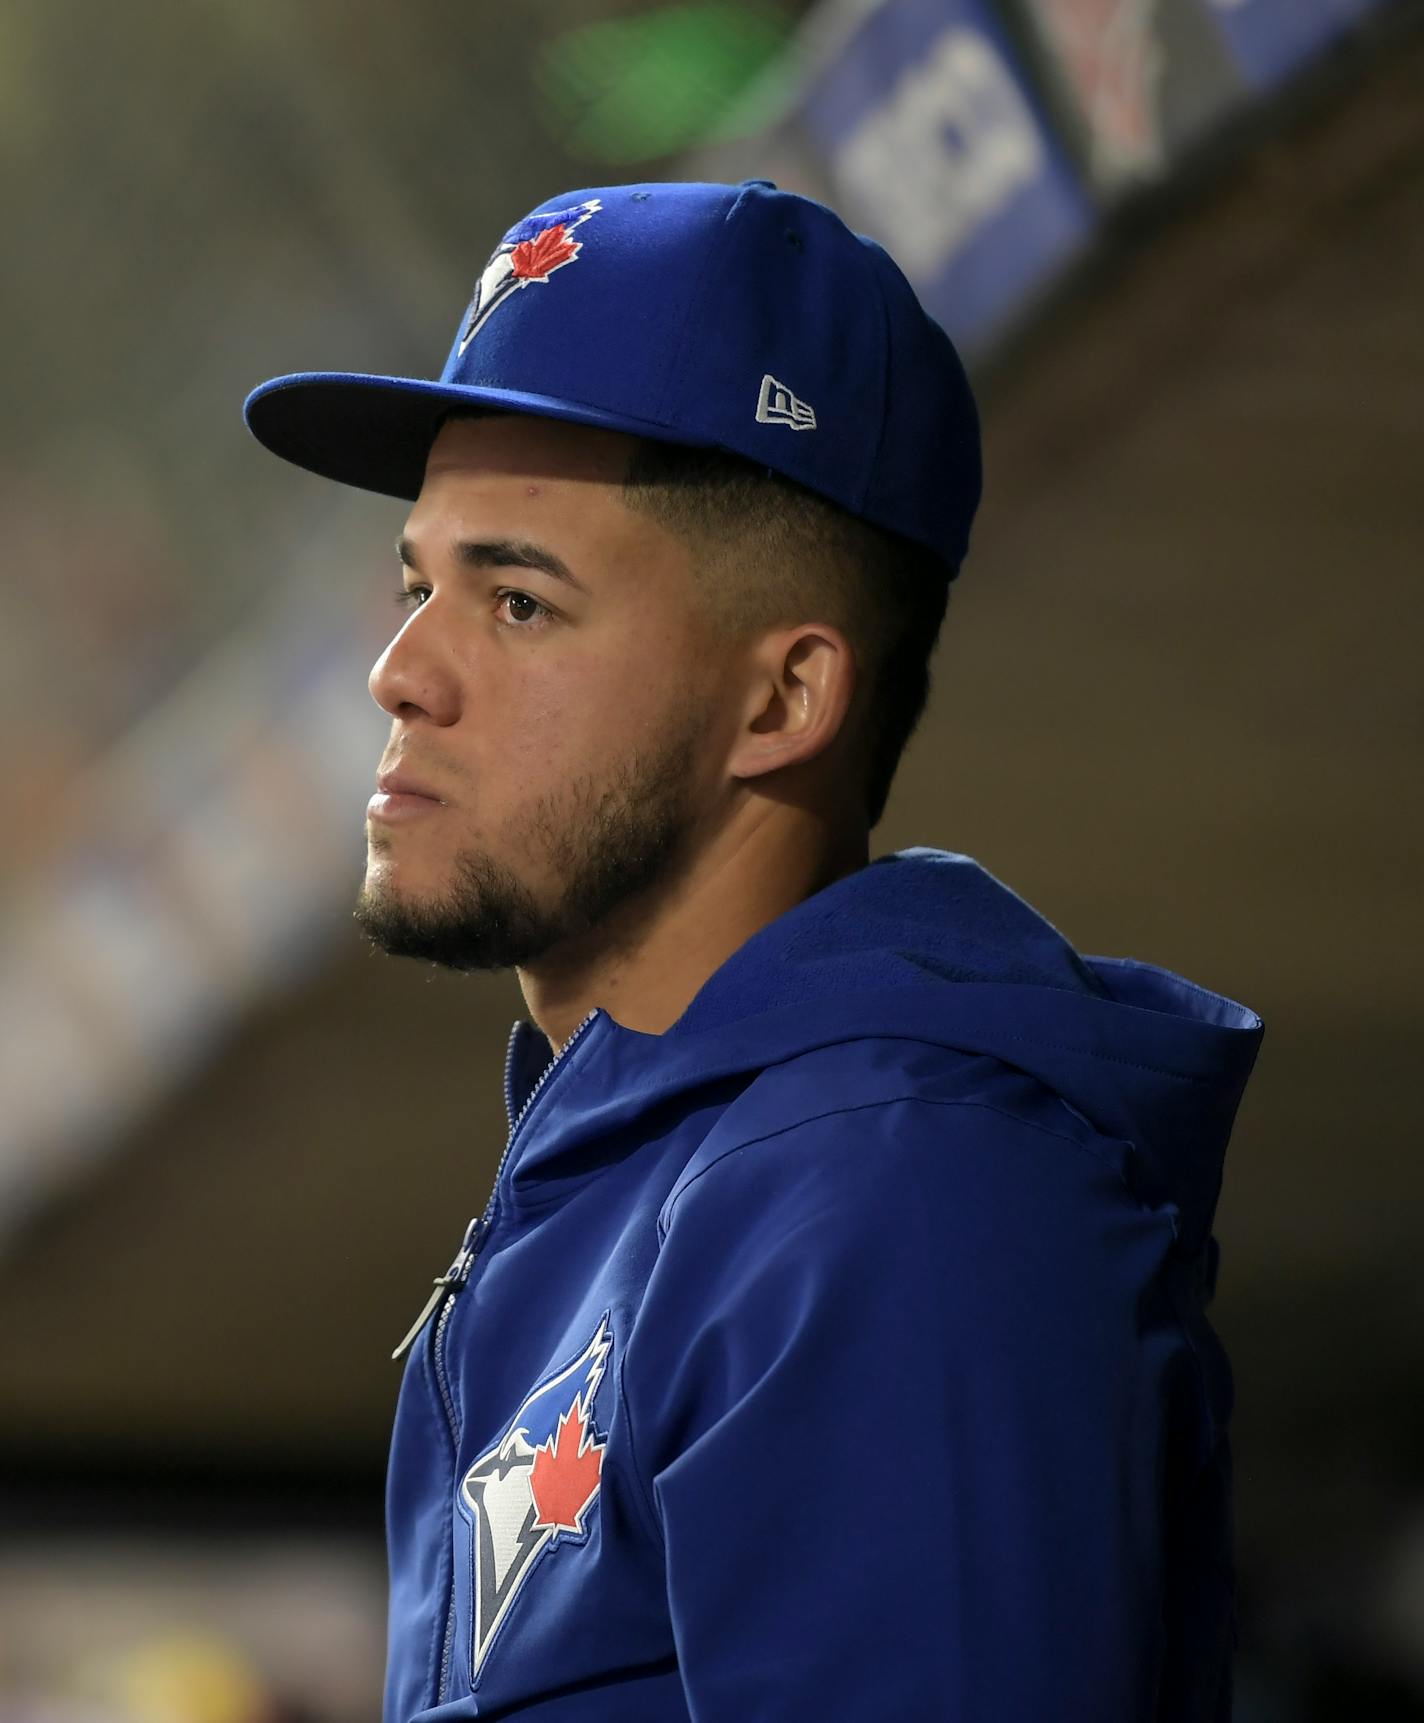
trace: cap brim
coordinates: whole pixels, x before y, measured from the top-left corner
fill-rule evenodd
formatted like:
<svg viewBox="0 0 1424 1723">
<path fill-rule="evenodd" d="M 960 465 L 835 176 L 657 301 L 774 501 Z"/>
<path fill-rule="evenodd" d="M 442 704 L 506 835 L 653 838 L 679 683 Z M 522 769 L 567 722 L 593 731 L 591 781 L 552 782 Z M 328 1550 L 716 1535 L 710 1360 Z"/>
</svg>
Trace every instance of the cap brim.
<svg viewBox="0 0 1424 1723">
<path fill-rule="evenodd" d="M 547 396 L 518 391 L 358 373 L 297 373 L 273 379 L 252 390 L 244 404 L 244 420 L 255 437 L 271 452 L 317 475 L 362 489 L 410 500 L 416 499 L 423 485 L 425 464 L 441 416 L 453 406 L 483 407 L 624 431 L 662 441 L 700 441 L 670 427 Z"/>
</svg>

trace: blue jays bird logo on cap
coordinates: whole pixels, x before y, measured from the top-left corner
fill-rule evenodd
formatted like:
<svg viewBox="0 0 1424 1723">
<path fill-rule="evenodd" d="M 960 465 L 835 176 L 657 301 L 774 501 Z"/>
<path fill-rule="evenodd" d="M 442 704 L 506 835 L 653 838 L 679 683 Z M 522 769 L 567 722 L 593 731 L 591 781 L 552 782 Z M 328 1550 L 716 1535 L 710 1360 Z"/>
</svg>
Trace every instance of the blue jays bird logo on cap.
<svg viewBox="0 0 1424 1723">
<path fill-rule="evenodd" d="M 528 1396 L 497 1443 L 470 1466 L 460 1485 L 460 1499 L 470 1518 L 472 1532 L 473 1604 L 471 1680 L 475 1679 L 492 1640 L 537 1561 L 549 1548 L 587 1542 L 588 1518 L 599 1492 L 605 1441 L 598 1439 L 591 1420 L 591 1403 L 603 1377 L 612 1339 L 607 1311 L 579 1356 Z"/>
<path fill-rule="evenodd" d="M 468 309 L 457 349 L 460 356 L 494 310 L 516 291 L 533 284 L 546 284 L 554 271 L 576 260 L 583 243 L 568 236 L 602 207 L 601 199 L 596 198 L 562 209 L 530 215 L 508 231 L 485 266 Z"/>
</svg>

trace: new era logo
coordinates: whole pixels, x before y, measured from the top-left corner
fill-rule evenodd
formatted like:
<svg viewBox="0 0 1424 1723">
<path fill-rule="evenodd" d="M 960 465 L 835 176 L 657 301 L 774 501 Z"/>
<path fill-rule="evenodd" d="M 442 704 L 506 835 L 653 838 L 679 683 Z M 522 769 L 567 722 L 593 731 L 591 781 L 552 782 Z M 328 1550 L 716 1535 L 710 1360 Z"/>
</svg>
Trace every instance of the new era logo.
<svg viewBox="0 0 1424 1723">
<path fill-rule="evenodd" d="M 760 423 L 785 425 L 795 430 L 808 430 L 817 428 L 816 413 L 811 406 L 797 398 L 793 392 L 769 374 L 765 374 L 762 380 L 755 418 Z"/>
</svg>

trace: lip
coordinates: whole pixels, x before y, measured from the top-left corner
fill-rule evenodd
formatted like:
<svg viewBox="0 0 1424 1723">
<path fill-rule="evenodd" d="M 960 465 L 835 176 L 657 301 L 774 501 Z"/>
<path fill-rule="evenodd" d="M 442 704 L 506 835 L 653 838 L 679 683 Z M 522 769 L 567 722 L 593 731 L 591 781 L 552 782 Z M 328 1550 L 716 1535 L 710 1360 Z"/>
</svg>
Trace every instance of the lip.
<svg viewBox="0 0 1424 1723">
<path fill-rule="evenodd" d="M 444 805 L 441 801 L 423 795 L 395 792 L 379 792 L 370 798 L 367 809 L 368 818 L 388 821 L 431 814 Z"/>
<path fill-rule="evenodd" d="M 435 791 L 403 770 L 385 770 L 378 772 L 376 780 L 378 790 L 388 797 L 400 797 L 421 798 L 439 804 L 444 801 Z"/>
</svg>

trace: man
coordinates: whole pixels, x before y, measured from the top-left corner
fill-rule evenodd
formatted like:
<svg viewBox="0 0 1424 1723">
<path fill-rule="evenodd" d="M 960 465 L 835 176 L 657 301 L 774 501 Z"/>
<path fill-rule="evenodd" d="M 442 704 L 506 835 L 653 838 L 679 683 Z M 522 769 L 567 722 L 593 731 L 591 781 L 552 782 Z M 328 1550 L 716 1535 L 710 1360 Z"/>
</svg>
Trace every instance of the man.
<svg viewBox="0 0 1424 1723">
<path fill-rule="evenodd" d="M 868 840 L 928 690 L 926 669 L 979 497 L 979 427 L 960 361 L 890 258 L 820 205 L 758 182 L 598 188 L 553 199 L 509 231 L 483 272 L 440 381 L 305 373 L 254 390 L 247 423 L 268 447 L 316 473 L 414 501 L 399 544 L 409 614 L 370 676 L 393 726 L 371 805 L 358 923 L 382 949 L 463 970 L 516 969 L 530 1015 L 513 1026 L 504 1075 L 510 1131 L 492 1193 L 406 1340 L 387 1499 L 391 1586 L 385 1723 L 467 1717 L 800 1723 L 815 1719 L 1106 1720 L 1228 1718 L 1233 1627 L 1227 1359 L 1205 1316 L 1218 1260 L 1210 1230 L 1229 1131 L 1263 1031 L 1252 1011 L 1145 962 L 1080 955 L 1043 917 L 966 855 L 920 846 L 868 861 Z"/>
</svg>

